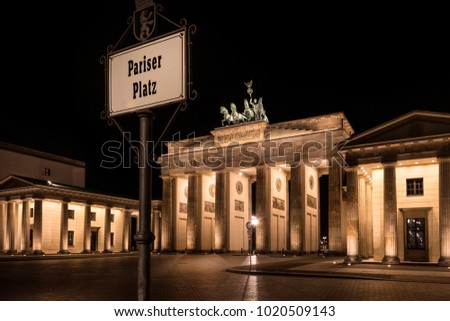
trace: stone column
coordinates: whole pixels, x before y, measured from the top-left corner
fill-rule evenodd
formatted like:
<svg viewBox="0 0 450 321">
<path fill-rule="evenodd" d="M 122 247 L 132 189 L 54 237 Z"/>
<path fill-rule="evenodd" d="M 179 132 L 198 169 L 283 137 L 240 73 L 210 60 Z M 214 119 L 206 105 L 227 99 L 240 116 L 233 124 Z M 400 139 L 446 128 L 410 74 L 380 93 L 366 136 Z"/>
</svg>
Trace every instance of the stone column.
<svg viewBox="0 0 450 321">
<path fill-rule="evenodd" d="M 58 253 L 63 254 L 69 254 L 68 247 L 68 201 L 64 200 L 61 202 L 60 233 L 60 249 Z"/>
<path fill-rule="evenodd" d="M 7 235 L 6 212 L 7 214 L 6 206 L 7 208 L 7 202 L 2 200 L 1 202 L 0 200 L 0 253 L 6 253 L 7 251 L 6 246 L 8 242 L 6 237 Z"/>
<path fill-rule="evenodd" d="M 175 186 L 173 177 L 166 176 L 162 177 L 163 182 L 162 187 L 162 218 L 161 245 L 160 247 L 161 251 L 173 251 L 175 247 L 173 242 L 174 238 L 173 234 L 174 216 L 175 211 L 174 204 L 174 186 Z"/>
<path fill-rule="evenodd" d="M 450 266 L 450 158 L 439 158 L 439 208 L 440 248 L 440 257 L 437 263 L 442 266 Z"/>
<path fill-rule="evenodd" d="M 201 179 L 201 175 L 196 174 L 192 174 L 188 176 L 188 192 L 187 225 L 187 250 L 194 251 L 201 250 L 201 211 L 202 205 L 201 203 L 202 199 L 201 194 L 202 188 Z"/>
<path fill-rule="evenodd" d="M 289 212 L 290 216 L 289 220 L 290 224 L 289 226 L 290 234 L 290 250 L 292 254 L 305 254 L 305 180 L 305 169 L 304 165 L 299 163 L 300 164 L 291 165 L 290 192 L 289 205 Z"/>
<path fill-rule="evenodd" d="M 16 219 L 15 202 L 10 200 L 7 204 L 7 239 L 8 243 L 7 250 L 7 254 L 13 254 L 17 253 L 16 242 L 15 243 L 16 234 L 15 236 L 16 224 Z"/>
<path fill-rule="evenodd" d="M 91 246 L 91 204 L 87 203 L 85 204 L 84 225 L 84 236 L 83 249 L 82 253 L 92 253 Z"/>
<path fill-rule="evenodd" d="M 359 235 L 358 248 L 358 252 L 361 258 L 368 259 L 367 248 L 367 242 L 368 236 L 366 232 L 367 224 L 366 200 L 366 181 L 363 175 L 358 178 L 358 209 L 359 225 L 359 229 L 358 233 Z"/>
<path fill-rule="evenodd" d="M 30 252 L 30 202 L 27 198 L 22 201 L 22 217 L 21 232 L 21 236 L 20 253 L 25 254 L 31 253 Z"/>
<path fill-rule="evenodd" d="M 216 242 L 215 246 L 215 250 L 225 252 L 228 248 L 228 243 L 227 245 L 228 237 L 228 228 L 227 230 L 228 223 L 230 202 L 229 201 L 229 178 L 230 180 L 229 172 L 222 171 L 216 172 L 215 193 L 215 238 Z"/>
<path fill-rule="evenodd" d="M 271 195 L 271 168 L 266 166 L 261 166 L 257 168 L 256 195 L 256 216 L 258 220 L 258 223 L 256 227 L 256 252 L 263 253 L 268 253 L 271 249 L 271 208 L 272 204 Z"/>
<path fill-rule="evenodd" d="M 123 253 L 127 253 L 129 252 L 130 244 L 130 235 L 131 215 L 131 211 L 127 209 L 126 208 L 123 212 L 123 225 L 122 244 L 122 248 L 121 252 Z"/>
<path fill-rule="evenodd" d="M 352 167 L 347 169 L 347 227 L 346 231 L 347 235 L 347 255 L 344 260 L 344 263 L 352 263 L 361 261 L 358 251 L 358 239 L 359 235 L 358 231 L 359 227 L 358 218 L 358 186 L 357 167 Z"/>
<path fill-rule="evenodd" d="M 105 208 L 104 227 L 104 248 L 103 253 L 112 253 L 111 248 L 111 208 L 112 207 L 108 206 Z"/>
<path fill-rule="evenodd" d="M 153 233 L 155 237 L 155 239 L 152 245 L 151 246 L 152 251 L 160 252 L 161 250 L 161 228 L 162 222 L 161 224 L 162 216 L 161 211 L 153 206 L 152 207 L 152 226 L 151 230 Z"/>
<path fill-rule="evenodd" d="M 398 264 L 399 262 L 397 244 L 398 231 L 397 230 L 397 207 L 396 184 L 396 163 L 385 163 L 384 166 L 384 239 L 385 255 L 382 260 L 382 263 L 387 264 Z"/>
<path fill-rule="evenodd" d="M 373 257 L 374 253 L 373 252 L 373 224 L 372 203 L 372 183 L 370 182 L 366 182 L 366 212 L 367 222 L 365 232 L 367 235 L 367 248 L 366 250 L 368 257 Z"/>
<path fill-rule="evenodd" d="M 33 245 L 31 254 L 37 255 L 44 254 L 42 250 L 42 242 L 43 212 L 43 203 L 42 205 L 43 200 L 35 198 L 34 203 L 34 213 L 33 236 Z"/>
<path fill-rule="evenodd" d="M 286 206 L 286 210 L 285 221 L 286 219 L 285 226 L 286 226 L 285 231 L 285 238 L 286 248 L 283 250 L 287 250 L 290 254 L 290 198 L 289 189 L 290 179 L 289 175 L 286 171 L 285 174 L 285 178 L 282 186 L 286 186 L 285 190 L 286 194 L 285 193 Z"/>
<path fill-rule="evenodd" d="M 255 181 L 255 176 L 248 176 L 248 202 L 247 200 L 248 206 L 248 221 L 253 222 L 253 217 L 254 213 L 253 206 L 253 185 L 252 185 Z M 245 228 L 247 229 L 248 246 L 247 250 L 249 254 L 253 254 L 254 246 L 253 248 L 254 240 L 256 240 L 255 232 L 255 228 L 253 224 L 252 222 L 251 229 L 249 230 L 246 224 Z"/>
<path fill-rule="evenodd" d="M 328 188 L 328 247 L 331 254 L 340 255 L 344 253 L 342 229 L 342 224 L 341 220 L 342 214 L 342 168 L 338 163 L 334 162 L 332 167 L 329 167 Z"/>
</svg>

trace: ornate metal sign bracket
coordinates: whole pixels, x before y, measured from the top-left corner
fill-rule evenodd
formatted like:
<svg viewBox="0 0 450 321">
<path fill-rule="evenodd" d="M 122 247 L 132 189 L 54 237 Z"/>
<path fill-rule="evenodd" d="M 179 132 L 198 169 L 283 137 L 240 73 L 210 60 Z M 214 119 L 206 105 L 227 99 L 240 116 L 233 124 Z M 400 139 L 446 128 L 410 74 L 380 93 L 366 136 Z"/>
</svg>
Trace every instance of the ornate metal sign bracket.
<svg viewBox="0 0 450 321">
<path fill-rule="evenodd" d="M 181 101 L 172 116 L 164 131 L 159 139 L 160 140 L 170 125 L 177 114 L 184 111 L 188 108 L 188 100 L 192 101 L 196 99 L 198 94 L 194 87 L 192 79 L 192 49 L 193 43 L 192 38 L 197 32 L 197 27 L 193 24 L 188 24 L 187 19 L 183 18 L 177 23 L 162 14 L 163 8 L 162 4 L 146 3 L 144 5 L 137 7 L 132 16 L 127 19 L 127 28 L 120 37 L 115 45 L 108 45 L 106 55 L 100 56 L 100 63 L 104 65 L 105 79 L 105 104 L 104 109 L 100 114 L 101 119 L 106 120 L 109 126 L 115 125 L 123 136 L 124 132 L 117 119 L 113 118 L 109 111 L 108 92 L 108 61 L 107 56 L 110 54 L 130 46 L 130 34 L 133 33 L 134 40 L 132 46 L 136 45 L 136 40 L 141 43 L 148 42 L 158 37 L 162 37 L 165 34 L 157 34 L 159 26 L 165 22 L 165 28 L 168 33 L 185 30 L 186 38 L 186 84 L 187 88 L 186 93 L 186 100 Z"/>
</svg>

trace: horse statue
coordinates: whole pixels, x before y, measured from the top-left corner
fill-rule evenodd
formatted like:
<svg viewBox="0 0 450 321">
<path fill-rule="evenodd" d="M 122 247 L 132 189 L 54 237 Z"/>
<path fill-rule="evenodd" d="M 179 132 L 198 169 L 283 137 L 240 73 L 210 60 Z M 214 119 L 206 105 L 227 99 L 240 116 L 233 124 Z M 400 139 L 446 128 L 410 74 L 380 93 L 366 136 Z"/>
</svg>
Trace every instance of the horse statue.
<svg viewBox="0 0 450 321">
<path fill-rule="evenodd" d="M 263 120 L 267 122 L 268 122 L 268 118 L 266 115 L 263 105 L 262 101 L 262 97 L 260 97 L 257 101 L 256 99 L 250 100 L 250 104 L 252 105 L 255 116 L 255 120 Z"/>
<path fill-rule="evenodd" d="M 246 118 L 247 116 L 247 121 L 251 121 L 255 119 L 255 112 L 250 107 L 250 105 L 247 99 L 244 99 L 244 109 L 243 114 Z"/>
<path fill-rule="evenodd" d="M 221 106 L 220 109 L 220 113 L 223 114 L 222 125 L 223 127 L 224 125 L 224 124 L 226 121 L 229 126 L 234 120 L 233 117 L 228 111 L 226 108 L 226 107 Z"/>
<path fill-rule="evenodd" d="M 233 117 L 233 122 L 236 124 L 238 124 L 246 121 L 247 119 L 248 118 L 241 113 L 237 112 L 237 107 L 234 103 L 230 103 L 231 116 Z"/>
</svg>

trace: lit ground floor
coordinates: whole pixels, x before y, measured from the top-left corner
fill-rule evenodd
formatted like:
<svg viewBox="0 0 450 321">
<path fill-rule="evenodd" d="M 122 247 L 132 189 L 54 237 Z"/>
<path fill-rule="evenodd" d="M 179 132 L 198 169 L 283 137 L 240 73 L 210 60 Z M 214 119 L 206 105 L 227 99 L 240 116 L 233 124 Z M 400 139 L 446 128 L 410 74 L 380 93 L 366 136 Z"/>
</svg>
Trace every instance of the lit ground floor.
<svg viewBox="0 0 450 321">
<path fill-rule="evenodd" d="M 61 186 L 41 185 L 44 183 L 11 176 L 2 182 L 0 202 L 0 252 L 4 254 L 96 253 L 129 252 L 137 249 L 134 237 L 139 227 L 138 201 L 134 200 L 87 192 Z M 160 202 L 154 200 L 151 218 L 153 222 L 151 228 L 157 236 L 152 246 L 159 246 L 159 231 L 157 223 L 160 216 Z"/>
</svg>

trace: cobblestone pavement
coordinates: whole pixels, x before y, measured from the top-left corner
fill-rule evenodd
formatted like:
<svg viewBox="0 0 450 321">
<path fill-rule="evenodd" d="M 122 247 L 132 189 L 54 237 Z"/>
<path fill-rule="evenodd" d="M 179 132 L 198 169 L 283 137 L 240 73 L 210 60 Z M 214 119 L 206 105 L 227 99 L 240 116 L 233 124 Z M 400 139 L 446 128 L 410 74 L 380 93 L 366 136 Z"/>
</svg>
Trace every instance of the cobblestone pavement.
<svg viewBox="0 0 450 321">
<path fill-rule="evenodd" d="M 297 257 L 261 255 L 251 257 L 244 255 L 227 253 L 214 255 L 186 254 L 152 254 L 151 259 L 151 286 L 150 301 L 187 301 L 196 300 L 219 301 L 297 301 L 301 300 L 324 301 L 404 301 L 448 301 L 450 297 L 450 269 L 431 264 L 404 264 L 390 267 L 373 262 L 366 262 L 349 266 L 342 263 L 343 258 L 308 256 Z M 0 300 L 5 301 L 49 300 L 120 301 L 137 301 L 137 254 L 92 255 L 52 256 L 28 258 L 0 256 Z"/>
</svg>

